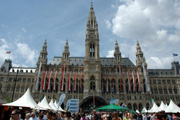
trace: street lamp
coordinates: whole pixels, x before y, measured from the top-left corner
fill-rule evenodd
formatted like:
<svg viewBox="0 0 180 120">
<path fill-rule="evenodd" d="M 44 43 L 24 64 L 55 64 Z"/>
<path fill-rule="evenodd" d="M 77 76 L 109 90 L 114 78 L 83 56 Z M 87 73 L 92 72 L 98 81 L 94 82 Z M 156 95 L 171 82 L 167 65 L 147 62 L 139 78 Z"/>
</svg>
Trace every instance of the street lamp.
<svg viewBox="0 0 180 120">
<path fill-rule="evenodd" d="M 14 94 L 16 86 L 16 81 L 19 81 L 17 79 L 19 71 L 19 69 L 20 67 L 17 68 L 16 76 L 14 80 L 15 83 L 14 84 L 13 92 L 11 102 L 13 102 Z"/>
</svg>

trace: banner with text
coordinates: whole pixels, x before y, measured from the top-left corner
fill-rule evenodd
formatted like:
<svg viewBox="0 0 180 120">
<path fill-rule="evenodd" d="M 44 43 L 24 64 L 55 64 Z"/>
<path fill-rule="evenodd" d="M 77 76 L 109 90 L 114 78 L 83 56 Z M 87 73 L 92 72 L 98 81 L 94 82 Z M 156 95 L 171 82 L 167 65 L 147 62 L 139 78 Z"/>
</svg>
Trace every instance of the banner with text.
<svg viewBox="0 0 180 120">
<path fill-rule="evenodd" d="M 70 112 L 72 113 L 76 113 L 77 110 L 79 113 L 79 99 L 69 99 L 66 104 L 66 111 L 69 107 Z"/>
</svg>

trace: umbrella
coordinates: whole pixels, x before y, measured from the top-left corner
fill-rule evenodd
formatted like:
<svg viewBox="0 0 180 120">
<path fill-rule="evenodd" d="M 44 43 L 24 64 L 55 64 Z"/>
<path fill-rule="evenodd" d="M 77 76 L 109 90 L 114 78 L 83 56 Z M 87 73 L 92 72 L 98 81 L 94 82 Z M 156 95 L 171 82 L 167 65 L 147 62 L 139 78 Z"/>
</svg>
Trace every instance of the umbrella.
<svg viewBox="0 0 180 120">
<path fill-rule="evenodd" d="M 105 106 L 95 109 L 98 111 L 124 111 L 128 110 L 128 108 L 115 105 L 111 104 L 106 106 Z"/>
<path fill-rule="evenodd" d="M 129 113 L 138 113 L 136 111 L 130 110 Z"/>
</svg>

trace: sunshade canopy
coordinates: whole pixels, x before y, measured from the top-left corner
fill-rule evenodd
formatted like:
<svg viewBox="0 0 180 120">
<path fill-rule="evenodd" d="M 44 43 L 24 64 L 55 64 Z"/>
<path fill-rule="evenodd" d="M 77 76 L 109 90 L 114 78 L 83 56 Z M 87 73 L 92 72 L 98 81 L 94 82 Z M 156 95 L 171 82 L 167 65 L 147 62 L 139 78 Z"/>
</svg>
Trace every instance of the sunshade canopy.
<svg viewBox="0 0 180 120">
<path fill-rule="evenodd" d="M 115 105 L 111 104 L 110 105 L 104 106 L 97 109 L 95 110 L 100 111 L 123 111 L 130 110 L 128 108 Z"/>
</svg>

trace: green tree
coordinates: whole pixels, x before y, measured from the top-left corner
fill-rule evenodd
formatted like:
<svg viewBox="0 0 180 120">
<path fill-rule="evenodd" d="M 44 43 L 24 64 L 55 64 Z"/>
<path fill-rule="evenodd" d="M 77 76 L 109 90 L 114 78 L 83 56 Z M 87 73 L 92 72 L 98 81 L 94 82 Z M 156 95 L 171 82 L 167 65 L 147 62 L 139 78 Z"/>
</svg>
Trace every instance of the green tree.
<svg viewBox="0 0 180 120">
<path fill-rule="evenodd" d="M 7 96 L 6 94 L 5 99 L 7 102 L 8 103 L 9 103 L 11 102 L 11 98 L 8 94 Z"/>
</svg>

